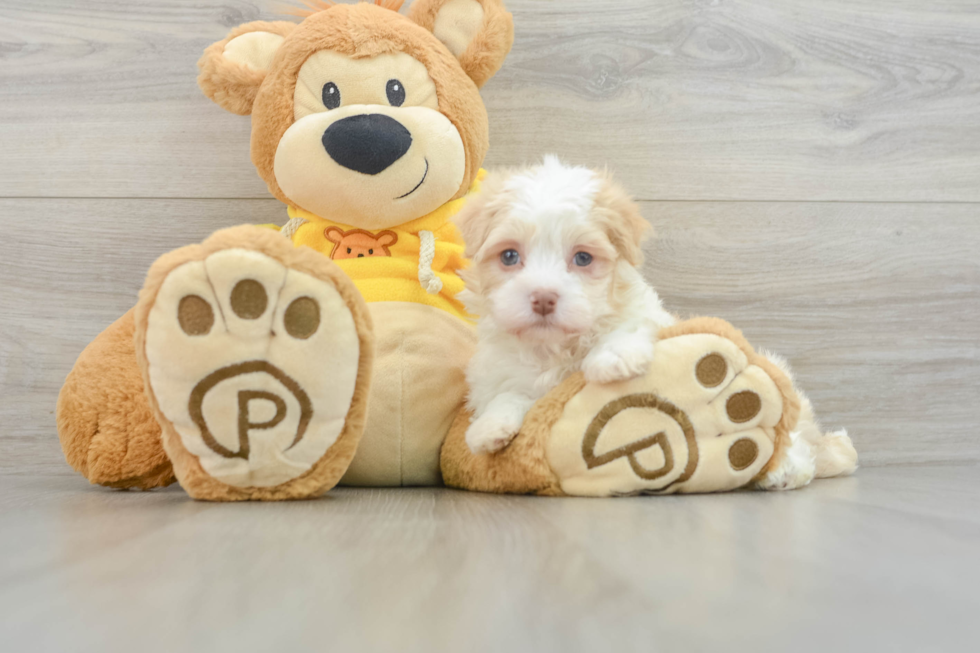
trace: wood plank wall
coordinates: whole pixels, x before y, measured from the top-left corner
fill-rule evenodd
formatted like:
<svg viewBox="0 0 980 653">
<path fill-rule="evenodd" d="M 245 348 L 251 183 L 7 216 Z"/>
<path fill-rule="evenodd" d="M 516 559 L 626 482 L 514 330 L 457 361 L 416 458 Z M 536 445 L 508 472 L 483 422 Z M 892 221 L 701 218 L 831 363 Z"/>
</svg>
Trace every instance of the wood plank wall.
<svg viewBox="0 0 980 653">
<path fill-rule="evenodd" d="M 848 426 L 867 466 L 980 458 L 980 57 L 980 6 L 974 0 L 608 0 L 509 0 L 518 31 L 514 50 L 503 70 L 482 91 L 490 112 L 492 144 L 488 165 L 519 164 L 553 151 L 574 162 L 610 167 L 637 196 L 661 238 L 648 245 L 646 271 L 672 308 L 683 314 L 717 314 L 741 326 L 753 342 L 787 355 L 828 426 Z M 248 160 L 249 120 L 224 113 L 202 97 L 195 83 L 195 63 L 203 48 L 243 21 L 278 18 L 278 0 L 0 0 L 0 472 L 71 474 L 60 453 L 54 427 L 54 402 L 62 380 L 85 343 L 132 305 L 148 264 L 166 250 L 199 240 L 217 228 L 244 222 L 284 222 L 284 211 L 269 195 Z"/>
</svg>

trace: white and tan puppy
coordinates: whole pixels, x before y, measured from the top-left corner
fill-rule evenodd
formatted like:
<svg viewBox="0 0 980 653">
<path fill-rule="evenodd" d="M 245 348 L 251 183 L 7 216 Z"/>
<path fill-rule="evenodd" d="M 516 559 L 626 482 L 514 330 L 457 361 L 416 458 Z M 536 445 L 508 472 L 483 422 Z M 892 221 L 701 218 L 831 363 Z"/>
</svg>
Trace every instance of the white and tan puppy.
<svg viewBox="0 0 980 653">
<path fill-rule="evenodd" d="M 491 176 L 457 218 L 473 265 L 462 274 L 467 286 L 461 297 L 471 312 L 478 316 L 479 345 L 468 370 L 469 406 L 475 418 L 467 434 L 467 443 L 475 453 L 499 451 L 516 435 L 531 405 L 573 372 L 582 370 L 590 382 L 610 382 L 632 378 L 643 373 L 651 362 L 656 331 L 675 320 L 662 307 L 658 295 L 640 276 L 641 242 L 651 229 L 627 194 L 607 176 L 587 168 L 565 166 L 556 157 L 547 157 L 542 165 L 518 171 L 503 171 Z"/>
<path fill-rule="evenodd" d="M 628 379 L 644 373 L 653 358 L 657 330 L 676 321 L 638 271 L 642 260 L 641 244 L 651 231 L 632 198 L 605 173 L 568 165 L 549 155 L 540 166 L 494 172 L 457 217 L 473 265 L 462 273 L 467 289 L 459 296 L 478 319 L 478 347 L 466 373 L 469 385 L 468 406 L 474 416 L 465 438 L 473 453 L 490 453 L 503 449 L 518 432 L 531 405 L 571 374 L 581 370 L 590 382 L 604 383 Z M 823 436 L 806 401 L 803 418 L 786 463 L 759 484 L 770 489 L 787 489 L 807 484 L 821 463 L 826 471 L 853 472 L 856 456 L 845 431 Z"/>
</svg>

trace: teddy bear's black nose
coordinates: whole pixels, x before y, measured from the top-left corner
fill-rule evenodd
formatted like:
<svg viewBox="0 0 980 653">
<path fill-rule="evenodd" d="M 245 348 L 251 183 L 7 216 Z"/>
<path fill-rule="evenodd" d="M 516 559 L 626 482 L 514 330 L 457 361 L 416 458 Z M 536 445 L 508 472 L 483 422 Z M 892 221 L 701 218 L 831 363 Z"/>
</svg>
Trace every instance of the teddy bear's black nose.
<svg viewBox="0 0 980 653">
<path fill-rule="evenodd" d="M 328 127 L 322 138 L 323 146 L 330 157 L 340 165 L 363 174 L 375 175 L 387 169 L 408 151 L 412 143 L 411 133 L 398 121 L 388 116 L 380 114 L 362 114 L 348 117 L 337 121 Z"/>
</svg>

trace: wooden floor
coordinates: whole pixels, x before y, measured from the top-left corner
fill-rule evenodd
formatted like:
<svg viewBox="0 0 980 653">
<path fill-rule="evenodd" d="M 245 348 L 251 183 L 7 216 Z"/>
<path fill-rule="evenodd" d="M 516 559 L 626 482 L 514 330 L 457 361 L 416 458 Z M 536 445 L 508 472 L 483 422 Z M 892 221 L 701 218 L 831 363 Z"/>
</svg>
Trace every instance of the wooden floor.
<svg viewBox="0 0 980 653">
<path fill-rule="evenodd" d="M 284 0 L 0 0 L 0 640 L 19 643 L 13 650 L 131 650 L 166 641 L 168 650 L 260 650 L 367 644 L 386 650 L 583 649 L 701 650 L 727 648 L 775 650 L 966 650 L 975 641 L 980 473 L 980 83 L 980 4 L 970 0 L 507 0 L 516 22 L 515 51 L 483 92 L 492 124 L 489 165 L 519 164 L 553 151 L 574 162 L 610 167 L 636 194 L 660 238 L 649 245 L 646 275 L 678 313 L 721 315 L 743 328 L 752 342 L 787 355 L 827 426 L 848 428 L 862 456 L 859 475 L 788 495 L 568 501 L 469 496 L 447 491 L 341 491 L 323 502 L 283 506 L 212 506 L 192 503 L 178 490 L 141 495 L 90 489 L 64 462 L 54 430 L 54 404 L 60 385 L 83 347 L 134 303 L 146 269 L 158 255 L 240 222 L 286 222 L 249 162 L 249 119 L 226 114 L 203 97 L 194 80 L 200 51 L 243 21 L 277 18 Z"/>
<path fill-rule="evenodd" d="M 980 467 L 927 465 L 868 468 L 852 478 L 822 481 L 797 492 L 590 500 L 492 496 L 439 489 L 337 490 L 321 501 L 286 504 L 219 505 L 190 502 L 179 489 L 139 494 L 89 487 L 78 477 L 0 477 L 0 626 L 4 651 L 61 651 L 107 653 L 118 651 L 257 652 L 307 650 L 424 652 L 463 651 L 639 651 L 817 652 L 834 651 L 975 651 L 978 634 L 980 522 Z"/>
</svg>

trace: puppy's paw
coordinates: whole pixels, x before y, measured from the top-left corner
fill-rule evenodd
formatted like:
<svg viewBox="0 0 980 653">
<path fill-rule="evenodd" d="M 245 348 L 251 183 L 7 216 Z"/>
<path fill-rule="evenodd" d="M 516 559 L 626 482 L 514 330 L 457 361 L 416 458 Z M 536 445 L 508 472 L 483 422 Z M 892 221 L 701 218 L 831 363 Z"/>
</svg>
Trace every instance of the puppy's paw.
<svg viewBox="0 0 980 653">
<path fill-rule="evenodd" d="M 467 445 L 474 454 L 490 454 L 504 449 L 519 432 L 521 425 L 521 420 L 516 420 L 511 416 L 494 413 L 486 413 L 471 424 L 468 429 L 465 437 Z"/>
<path fill-rule="evenodd" d="M 591 383 L 609 383 L 628 380 L 638 377 L 646 372 L 654 358 L 654 344 L 648 335 L 636 333 L 614 335 L 600 344 L 587 355 L 582 365 L 582 370 L 587 381 Z"/>
</svg>

